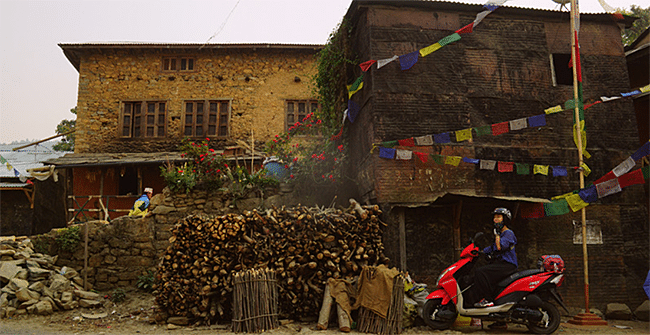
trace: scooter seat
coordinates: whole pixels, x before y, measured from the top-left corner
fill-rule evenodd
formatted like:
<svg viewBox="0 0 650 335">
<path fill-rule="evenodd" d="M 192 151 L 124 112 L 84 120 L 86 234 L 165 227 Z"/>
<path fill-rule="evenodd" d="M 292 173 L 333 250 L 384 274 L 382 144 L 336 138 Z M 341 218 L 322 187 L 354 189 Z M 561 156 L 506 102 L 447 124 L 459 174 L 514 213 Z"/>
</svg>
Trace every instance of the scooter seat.
<svg viewBox="0 0 650 335">
<path fill-rule="evenodd" d="M 529 269 L 531 270 L 526 270 L 519 272 L 517 272 L 507 277 L 498 283 L 497 286 L 500 288 L 504 288 L 506 287 L 515 281 L 522 278 L 536 274 L 544 272 L 544 271 L 537 269 Z"/>
</svg>

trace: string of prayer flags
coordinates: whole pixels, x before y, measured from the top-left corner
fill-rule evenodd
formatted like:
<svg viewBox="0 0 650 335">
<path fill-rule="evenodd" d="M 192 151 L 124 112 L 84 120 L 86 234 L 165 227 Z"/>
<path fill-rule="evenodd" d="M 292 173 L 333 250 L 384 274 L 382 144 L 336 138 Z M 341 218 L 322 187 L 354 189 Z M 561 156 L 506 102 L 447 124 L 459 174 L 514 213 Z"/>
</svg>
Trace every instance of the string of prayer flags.
<svg viewBox="0 0 650 335">
<path fill-rule="evenodd" d="M 562 199 L 554 200 L 550 203 L 544 203 L 544 211 L 546 216 L 552 216 L 563 215 L 569 213 L 569 207 L 567 202 L 563 197 Z"/>
<path fill-rule="evenodd" d="M 497 136 L 509 132 L 509 122 L 507 121 L 505 122 L 498 123 L 496 124 L 492 124 L 492 131 L 493 135 Z"/>
<path fill-rule="evenodd" d="M 360 110 L 360 108 L 358 104 L 351 100 L 348 100 L 348 119 L 350 120 L 353 124 Z"/>
<path fill-rule="evenodd" d="M 380 147 L 379 153 L 379 157 L 383 158 L 392 159 L 395 157 L 396 149 L 383 147 Z"/>
<path fill-rule="evenodd" d="M 363 72 L 367 72 L 374 63 L 378 63 L 377 62 L 376 60 L 370 60 L 365 62 L 364 62 L 360 64 L 359 65 L 362 71 Z"/>
<path fill-rule="evenodd" d="M 363 88 L 363 75 L 360 75 L 351 85 L 347 85 L 348 95 L 349 95 L 349 99 L 357 92 Z"/>
<path fill-rule="evenodd" d="M 420 55 L 421 57 L 425 57 L 430 54 L 436 51 L 441 48 L 442 48 L 442 44 L 441 46 L 440 43 L 436 42 L 436 43 L 430 45 L 426 47 L 419 50 Z"/>
<path fill-rule="evenodd" d="M 431 154 L 431 156 L 434 162 L 440 165 L 443 165 L 445 160 L 443 156 L 441 155 L 435 154 Z"/>
<path fill-rule="evenodd" d="M 419 51 L 415 51 L 413 52 L 399 56 L 399 58 L 401 70 L 407 70 L 411 68 L 418 61 L 419 57 Z"/>
<path fill-rule="evenodd" d="M 427 136 L 414 137 L 416 145 L 421 146 L 430 146 L 434 144 L 433 137 L 430 135 L 425 135 Z"/>
<path fill-rule="evenodd" d="M 399 56 L 395 55 L 393 57 L 385 59 L 379 60 L 377 60 L 377 69 L 379 69 L 384 66 L 391 62 L 396 60 L 399 59 Z"/>
<path fill-rule="evenodd" d="M 469 128 L 467 129 L 456 131 L 456 141 L 459 142 L 472 139 L 472 128 Z"/>
<path fill-rule="evenodd" d="M 573 194 L 565 198 L 566 201 L 573 212 L 575 212 L 582 209 L 583 208 L 587 207 L 589 204 L 582 200 L 579 194 Z"/>
<path fill-rule="evenodd" d="M 525 163 L 515 163 L 516 169 L 517 174 L 522 175 L 529 175 L 530 173 L 530 165 Z"/>
<path fill-rule="evenodd" d="M 552 171 L 553 171 L 552 173 L 554 177 L 563 177 L 568 176 L 567 170 L 566 167 L 560 166 L 553 166 Z"/>
<path fill-rule="evenodd" d="M 527 118 L 522 118 L 518 119 L 509 121 L 510 129 L 513 130 L 520 130 L 526 128 L 527 128 Z"/>
<path fill-rule="evenodd" d="M 513 172 L 514 168 L 514 162 L 507 162 L 499 161 L 498 164 L 498 171 L 503 173 L 508 172 Z"/>
<path fill-rule="evenodd" d="M 583 201 L 587 203 L 592 203 L 598 200 L 598 196 L 597 189 L 595 185 L 592 185 L 588 187 L 580 190 L 578 194 Z"/>
<path fill-rule="evenodd" d="M 409 150 L 396 149 L 396 155 L 395 159 L 398 160 L 411 160 L 412 158 L 412 154 L 413 152 Z"/>
<path fill-rule="evenodd" d="M 541 127 L 546 126 L 546 118 L 545 114 L 541 114 L 534 116 L 528 117 L 527 122 L 528 122 L 528 126 L 532 128 L 537 127 Z"/>
<path fill-rule="evenodd" d="M 548 175 L 549 166 L 547 165 L 539 165 L 535 164 L 533 168 L 533 173 L 536 174 Z"/>
<path fill-rule="evenodd" d="M 445 164 L 454 166 L 458 166 L 462 158 L 463 157 L 457 156 L 446 156 L 445 159 Z"/>
<path fill-rule="evenodd" d="M 444 133 L 438 134 L 434 134 L 434 139 L 435 143 L 441 144 L 445 143 L 449 143 L 451 141 L 450 138 L 450 133 L 448 132 Z"/>
<path fill-rule="evenodd" d="M 494 170 L 496 165 L 496 161 L 492 160 L 480 160 L 479 167 L 484 170 Z"/>
<path fill-rule="evenodd" d="M 486 126 L 475 127 L 474 130 L 476 132 L 476 136 L 479 137 L 488 135 L 492 135 L 492 126 L 490 125 L 484 125 Z"/>
</svg>

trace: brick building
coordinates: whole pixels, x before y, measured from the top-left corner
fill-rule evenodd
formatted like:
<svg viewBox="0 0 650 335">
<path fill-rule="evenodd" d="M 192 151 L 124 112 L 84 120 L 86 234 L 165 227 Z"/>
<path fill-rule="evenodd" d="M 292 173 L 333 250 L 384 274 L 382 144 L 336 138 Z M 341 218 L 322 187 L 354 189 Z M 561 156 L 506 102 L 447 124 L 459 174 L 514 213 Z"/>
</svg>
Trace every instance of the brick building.
<svg viewBox="0 0 650 335">
<path fill-rule="evenodd" d="M 521 269 L 530 268 L 541 254 L 561 254 L 567 265 L 567 275 L 562 293 L 570 306 L 584 306 L 581 245 L 573 242 L 574 220 L 580 221 L 579 212 L 530 220 L 522 219 L 519 210 L 522 204 L 541 201 L 579 188 L 579 174 L 571 172 L 565 178 L 534 174 L 500 173 L 495 170 L 482 170 L 476 164 L 439 165 L 431 161 L 382 159 L 372 147 L 380 143 L 494 124 L 544 113 L 546 109 L 573 98 L 571 69 L 567 68 L 571 53 L 570 16 L 566 12 L 500 7 L 485 18 L 471 33 L 462 35 L 462 39 L 418 60 L 410 69 L 402 71 L 398 60 L 379 69 L 374 65 L 364 76 L 362 89 L 351 98 L 361 109 L 349 129 L 351 165 L 358 180 L 361 200 L 381 205 L 389 223 L 384 240 L 388 255 L 396 265 L 408 270 L 415 279 L 433 285 L 438 274 L 453 261 L 457 252 L 476 231 L 491 231 L 491 210 L 498 206 L 509 207 L 515 215 L 512 227 L 520 241 L 517 250 Z M 648 270 L 648 220 L 643 187 L 630 188 L 587 207 L 587 218 L 601 224 L 603 244 L 589 245 L 589 268 L 592 307 L 603 308 L 607 302 L 627 302 L 633 309 L 643 300 L 641 286 Z M 431 1 L 353 1 L 343 21 L 351 32 L 352 57 L 361 61 L 389 59 L 394 55 L 404 55 L 428 46 L 474 21 L 483 6 Z M 503 135 L 476 137 L 468 141 L 413 147 L 397 147 L 431 154 L 554 166 L 576 166 L 578 158 L 572 135 L 573 113 L 565 112 L 547 117 L 547 126 L 510 132 Z M 581 15 L 580 38 L 584 96 L 587 101 L 631 90 L 620 33 L 621 27 L 631 24 L 632 18 L 616 19 L 610 14 Z M 586 161 L 592 171 L 585 184 L 592 182 L 619 164 L 639 147 L 632 99 L 621 99 L 591 107 L 586 114 L 587 149 L 593 156 Z M 359 67 L 349 67 L 350 81 L 362 74 Z"/>
<path fill-rule="evenodd" d="M 311 78 L 316 73 L 315 56 L 322 45 L 254 44 L 183 44 L 155 43 L 76 43 L 59 45 L 68 59 L 79 73 L 75 154 L 47 162 L 66 169 L 69 182 L 67 194 L 81 199 L 68 201 L 68 208 L 87 207 L 91 216 L 103 213 L 113 217 L 125 214 L 114 210 L 130 208 L 135 198 L 148 186 L 154 187 L 154 193 L 160 192 L 164 185 L 158 167 L 165 162 L 181 160 L 177 148 L 183 138 L 200 140 L 208 138 L 214 148 L 234 155 L 234 160 L 255 154 L 249 150 L 244 150 L 240 144 L 254 142 L 258 148 L 267 140 L 319 106 L 312 92 Z M 102 196 L 103 204 L 94 199 L 86 203 L 90 195 Z"/>
</svg>

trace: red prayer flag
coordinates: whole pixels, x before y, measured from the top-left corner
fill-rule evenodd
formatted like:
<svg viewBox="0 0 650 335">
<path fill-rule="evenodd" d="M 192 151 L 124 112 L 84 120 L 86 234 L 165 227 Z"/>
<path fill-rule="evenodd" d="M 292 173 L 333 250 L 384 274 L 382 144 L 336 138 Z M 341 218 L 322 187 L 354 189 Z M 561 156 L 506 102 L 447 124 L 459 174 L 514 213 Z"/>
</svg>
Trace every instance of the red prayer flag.
<svg viewBox="0 0 650 335">
<path fill-rule="evenodd" d="M 580 56 L 580 51 L 578 39 L 578 32 L 576 31 L 574 32 L 575 44 L 576 65 L 577 66 L 576 70 L 577 76 L 577 80 L 580 84 L 582 81 L 581 67 Z"/>
<path fill-rule="evenodd" d="M 616 178 L 616 176 L 613 172 L 612 170 L 605 175 L 600 178 L 593 183 L 594 185 L 599 184 L 612 179 Z"/>
<path fill-rule="evenodd" d="M 526 219 L 542 218 L 545 217 L 545 212 L 543 203 L 520 203 L 520 217 Z"/>
<path fill-rule="evenodd" d="M 457 30 L 456 33 L 460 34 L 471 33 L 473 30 L 474 22 L 471 22 L 471 23 Z"/>
<path fill-rule="evenodd" d="M 514 168 L 514 162 L 505 162 L 499 161 L 498 164 L 498 171 L 501 172 L 513 172 Z"/>
<path fill-rule="evenodd" d="M 505 122 L 504 122 L 496 124 L 492 124 L 492 132 L 494 136 L 506 133 L 510 132 L 509 131 L 509 122 L 507 121 Z"/>
<path fill-rule="evenodd" d="M 414 152 L 414 153 L 423 163 L 427 163 L 428 159 L 428 154 L 419 152 Z"/>
<path fill-rule="evenodd" d="M 622 188 L 633 185 L 646 183 L 645 182 L 641 168 L 637 170 L 633 171 L 625 174 L 619 177 L 619 184 L 621 188 Z"/>
<path fill-rule="evenodd" d="M 587 109 L 597 104 L 602 103 L 602 102 L 603 101 L 600 100 L 596 101 L 587 105 L 584 106 L 584 109 Z"/>
<path fill-rule="evenodd" d="M 398 144 L 401 146 L 415 146 L 415 143 L 413 138 L 410 138 L 406 139 L 398 140 Z"/>
<path fill-rule="evenodd" d="M 366 72 L 372 65 L 373 64 L 377 62 L 376 60 L 370 60 L 365 62 L 364 62 L 358 65 L 361 67 L 361 68 L 363 72 Z"/>
</svg>

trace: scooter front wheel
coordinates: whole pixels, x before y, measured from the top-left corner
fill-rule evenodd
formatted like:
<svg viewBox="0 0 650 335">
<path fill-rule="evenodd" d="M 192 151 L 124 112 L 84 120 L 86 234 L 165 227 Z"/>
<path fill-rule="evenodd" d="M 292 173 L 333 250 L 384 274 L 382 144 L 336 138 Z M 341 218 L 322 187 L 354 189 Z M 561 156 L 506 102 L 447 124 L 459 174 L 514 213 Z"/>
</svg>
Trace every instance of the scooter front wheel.
<svg viewBox="0 0 650 335">
<path fill-rule="evenodd" d="M 457 312 L 454 304 L 450 302 L 446 305 L 442 305 L 442 299 L 430 299 L 425 304 L 422 311 L 425 324 L 435 330 L 442 330 L 450 328 L 453 324 L 457 316 Z"/>
</svg>

